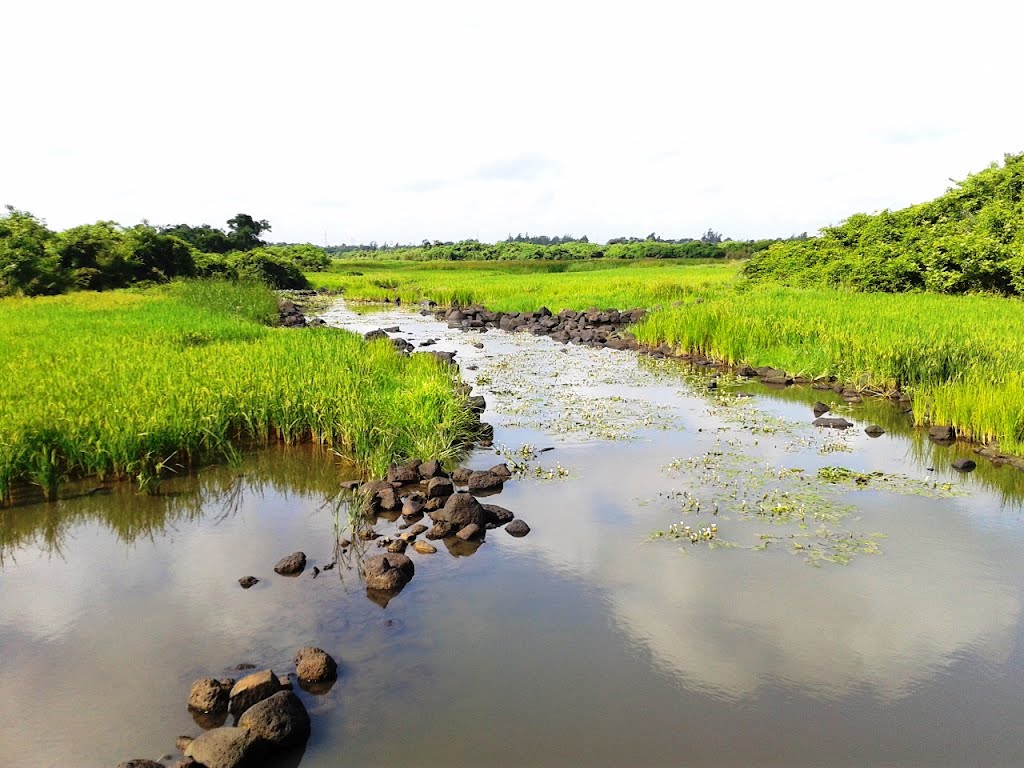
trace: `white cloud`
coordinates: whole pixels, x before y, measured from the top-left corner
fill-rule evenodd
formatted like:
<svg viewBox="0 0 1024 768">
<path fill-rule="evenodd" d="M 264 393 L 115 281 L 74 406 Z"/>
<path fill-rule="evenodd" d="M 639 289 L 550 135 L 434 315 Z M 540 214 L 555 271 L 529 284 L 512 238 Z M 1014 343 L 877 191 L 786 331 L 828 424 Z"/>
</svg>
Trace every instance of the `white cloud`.
<svg viewBox="0 0 1024 768">
<path fill-rule="evenodd" d="M 0 52 L 8 113 L 0 125 L 0 200 L 31 210 L 59 228 L 102 218 L 221 224 L 240 209 L 273 222 L 273 238 L 321 242 L 505 236 L 509 232 L 585 233 L 598 240 L 622 234 L 696 236 L 711 226 L 735 237 L 788 234 L 835 222 L 855 211 L 904 205 L 940 194 L 950 182 L 1024 147 L 1024 105 L 1014 97 L 1018 64 L 1013 46 L 1000 43 L 1000 33 L 1024 21 L 1020 6 L 984 1 L 970 7 L 917 2 L 846 5 L 802 2 L 685 4 L 643 2 L 605 7 L 591 3 L 289 3 L 75 3 L 42 0 L 5 10 L 6 41 Z"/>
</svg>

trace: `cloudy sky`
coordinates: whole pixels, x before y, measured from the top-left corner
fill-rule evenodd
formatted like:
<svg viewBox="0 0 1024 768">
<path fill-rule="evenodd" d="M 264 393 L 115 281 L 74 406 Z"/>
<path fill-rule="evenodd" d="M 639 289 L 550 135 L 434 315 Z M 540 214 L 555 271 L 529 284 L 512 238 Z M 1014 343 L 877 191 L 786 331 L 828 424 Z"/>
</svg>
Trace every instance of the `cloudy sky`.
<svg viewBox="0 0 1024 768">
<path fill-rule="evenodd" d="M 323 243 L 503 237 L 520 232 L 587 235 L 596 241 L 623 235 L 698 236 L 710 227 L 732 237 L 784 236 L 838 222 L 853 212 L 899 207 L 939 195 L 956 179 L 1024 148 L 1024 102 L 1019 97 L 1021 4 L 1001 2 L 726 2 L 471 2 L 263 1 L 26 0 L 5 5 L 0 63 L 4 83 L 0 127 L 0 202 L 33 212 L 57 229 L 101 219 L 219 225 L 240 210 L 273 223 L 271 239 Z"/>
</svg>

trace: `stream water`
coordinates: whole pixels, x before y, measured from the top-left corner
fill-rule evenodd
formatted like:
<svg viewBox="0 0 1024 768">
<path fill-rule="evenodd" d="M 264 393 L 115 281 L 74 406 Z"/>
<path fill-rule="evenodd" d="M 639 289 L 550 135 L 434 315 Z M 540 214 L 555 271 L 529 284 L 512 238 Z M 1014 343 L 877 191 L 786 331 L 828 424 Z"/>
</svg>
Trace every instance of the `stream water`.
<svg viewBox="0 0 1024 768">
<path fill-rule="evenodd" d="M 1021 609 L 1024 574 L 1024 472 L 986 464 L 966 475 L 949 468 L 961 449 L 930 444 L 891 405 L 869 403 L 848 408 L 833 393 L 722 380 L 708 390 L 711 373 L 626 352 L 563 346 L 530 334 L 462 333 L 407 310 L 361 315 L 339 305 L 323 315 L 330 324 L 364 331 L 396 324 L 413 344 L 437 338 L 432 350 L 455 350 L 466 380 L 488 399 L 484 419 L 495 426 L 494 448 L 474 450 L 463 464 L 480 469 L 505 460 L 521 470 L 492 501 L 512 510 L 533 528 L 524 539 L 493 529 L 479 547 L 446 543 L 433 555 L 415 555 L 416 575 L 386 606 L 368 598 L 349 553 L 314 580 L 310 568 L 330 562 L 348 521 L 336 494 L 341 471 L 330 452 L 274 448 L 248 456 L 238 467 L 214 467 L 166 483 L 158 497 L 141 496 L 124 487 L 0 512 L 0 766 L 111 766 L 130 757 L 174 760 L 176 737 L 201 731 L 185 707 L 189 685 L 200 676 L 236 676 L 239 662 L 290 672 L 299 646 L 319 645 L 340 660 L 340 680 L 327 691 L 297 691 L 310 711 L 314 731 L 303 755 L 292 755 L 287 765 L 528 766 L 1024 766 L 1024 650 Z M 812 428 L 811 405 L 821 398 L 856 424 L 845 432 Z M 307 572 L 295 579 L 276 576 L 272 565 L 294 549 L 308 554 Z M 887 432 L 874 440 L 862 432 L 872 422 Z M 248 591 L 236 582 L 248 574 L 262 581 Z M 390 534 L 397 522 L 380 519 L 375 529 Z"/>
</svg>

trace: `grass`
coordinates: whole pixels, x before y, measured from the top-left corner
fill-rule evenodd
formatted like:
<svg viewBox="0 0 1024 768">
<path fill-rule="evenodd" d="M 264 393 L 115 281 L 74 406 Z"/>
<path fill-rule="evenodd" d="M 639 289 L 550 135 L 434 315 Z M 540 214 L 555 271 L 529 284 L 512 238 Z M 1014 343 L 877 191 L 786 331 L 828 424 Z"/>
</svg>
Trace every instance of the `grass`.
<svg viewBox="0 0 1024 768">
<path fill-rule="evenodd" d="M 912 395 L 916 423 L 952 424 L 964 435 L 982 442 L 997 442 L 1004 452 L 1024 454 L 1024 343 L 1024 307 L 1019 300 L 982 296 L 951 296 L 923 293 L 900 294 L 866 293 L 749 284 L 742 279 L 736 262 L 703 264 L 656 261 L 394 263 L 337 261 L 330 272 L 309 275 L 314 284 L 342 290 L 347 297 L 366 299 L 400 298 L 406 304 L 428 298 L 440 303 L 481 304 L 498 311 L 530 311 L 545 306 L 554 311 L 561 309 L 659 307 L 632 330 L 640 341 L 651 345 L 668 344 L 680 350 L 735 364 L 772 365 L 794 375 L 833 376 L 854 386 L 881 392 L 898 389 Z"/>
<path fill-rule="evenodd" d="M 289 444 L 310 440 L 327 446 L 376 474 L 383 474 L 389 461 L 410 456 L 448 457 L 467 432 L 473 419 L 464 399 L 453 392 L 452 373 L 428 356 L 400 357 L 386 340 L 368 344 L 355 334 L 333 329 L 293 330 L 266 326 L 276 315 L 276 297 L 264 287 L 191 281 L 145 292 L 78 293 L 62 297 L 0 300 L 0 499 L 7 497 L 15 484 L 26 481 L 40 486 L 51 499 L 66 479 L 86 476 L 130 478 L 151 491 L 162 475 L 193 464 L 236 456 L 239 447 L 279 440 Z"/>
<path fill-rule="evenodd" d="M 586 309 L 593 306 L 621 309 L 671 304 L 713 290 L 715 286 L 726 286 L 735 280 L 740 266 L 737 262 L 685 263 L 662 261 L 627 261 L 600 260 L 582 262 L 526 261 L 442 262 L 376 262 L 358 261 L 336 262 L 329 272 L 306 274 L 313 286 L 342 291 L 348 297 L 373 300 L 400 298 L 403 303 L 415 303 L 427 298 L 445 306 L 454 302 L 461 305 L 482 304 L 495 311 L 533 311 L 544 305 L 556 312 L 562 309 Z"/>
</svg>

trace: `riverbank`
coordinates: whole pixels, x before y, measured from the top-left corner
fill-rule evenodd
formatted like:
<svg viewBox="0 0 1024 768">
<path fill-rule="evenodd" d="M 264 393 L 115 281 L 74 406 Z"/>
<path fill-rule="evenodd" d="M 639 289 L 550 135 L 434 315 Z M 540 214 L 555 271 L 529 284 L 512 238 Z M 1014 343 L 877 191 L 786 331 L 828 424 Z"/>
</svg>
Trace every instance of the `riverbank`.
<svg viewBox="0 0 1024 768">
<path fill-rule="evenodd" d="M 277 442 L 315 442 L 378 475 L 395 459 L 421 455 L 451 457 L 470 434 L 475 417 L 464 395 L 456 391 L 456 373 L 428 355 L 399 356 L 389 343 L 368 343 L 356 335 L 338 329 L 270 327 L 278 319 L 277 297 L 267 288 L 235 283 L 187 282 L 145 291 L 132 290 L 0 301 L 0 425 L 0 498 L 9 501 L 12 489 L 22 483 L 38 486 L 47 498 L 54 498 L 61 484 L 72 478 L 131 479 L 143 490 L 155 490 L 162 478 L 201 463 L 231 459 L 243 447 Z"/>
</svg>

